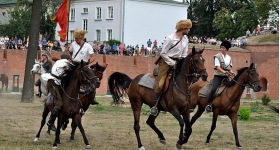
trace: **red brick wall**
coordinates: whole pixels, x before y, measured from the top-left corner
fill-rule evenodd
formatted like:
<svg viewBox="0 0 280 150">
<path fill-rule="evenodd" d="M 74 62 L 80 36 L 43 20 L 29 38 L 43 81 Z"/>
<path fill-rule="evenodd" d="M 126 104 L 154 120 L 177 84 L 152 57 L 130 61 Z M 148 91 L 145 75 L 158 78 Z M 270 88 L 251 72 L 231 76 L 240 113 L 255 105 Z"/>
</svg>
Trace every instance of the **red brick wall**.
<svg viewBox="0 0 280 150">
<path fill-rule="evenodd" d="M 278 53 L 279 46 L 271 45 L 273 46 L 247 46 L 247 50 L 243 52 L 237 51 L 229 51 L 229 55 L 232 57 L 233 65 L 233 70 L 243 67 L 248 66 L 253 62 L 257 63 L 258 67 L 257 68 L 261 78 L 267 79 L 268 84 L 266 93 L 272 98 L 279 98 L 279 89 L 278 85 L 279 81 L 279 65 L 278 67 L 279 51 Z M 154 63 L 157 58 L 143 57 L 120 56 L 112 55 L 96 55 L 96 61 L 100 63 L 107 63 L 108 66 L 104 73 L 103 79 L 101 82 L 101 87 L 97 91 L 98 94 L 107 94 L 107 82 L 108 78 L 112 73 L 116 71 L 124 73 L 133 78 L 140 74 L 145 73 L 152 72 L 155 66 Z M 0 50 L 0 73 L 4 73 L 8 75 L 10 79 L 9 82 L 9 89 L 11 89 L 13 81 L 12 79 L 14 74 L 19 74 L 20 76 L 19 80 L 21 89 L 23 86 L 24 72 L 26 57 L 26 51 L 11 50 L 7 50 L 7 60 L 3 58 L 4 54 L 4 50 Z M 207 69 L 208 75 L 208 80 L 211 80 L 213 77 L 213 56 L 220 51 L 219 50 L 207 49 L 203 52 L 203 56 L 205 59 L 205 65 Z M 260 98 L 264 92 L 259 92 L 257 93 L 253 93 L 252 97 Z M 52 52 L 51 57 L 60 57 L 60 52 Z"/>
</svg>

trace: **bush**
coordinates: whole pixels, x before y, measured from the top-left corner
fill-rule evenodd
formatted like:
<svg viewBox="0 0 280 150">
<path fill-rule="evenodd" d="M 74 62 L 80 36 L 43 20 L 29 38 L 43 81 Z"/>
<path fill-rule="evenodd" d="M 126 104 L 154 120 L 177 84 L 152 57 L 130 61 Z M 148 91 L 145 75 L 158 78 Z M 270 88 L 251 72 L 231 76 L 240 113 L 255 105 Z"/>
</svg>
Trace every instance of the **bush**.
<svg viewBox="0 0 280 150">
<path fill-rule="evenodd" d="M 240 108 L 238 112 L 240 116 L 238 117 L 242 120 L 249 120 L 250 118 L 251 110 L 247 107 L 244 107 Z"/>
<path fill-rule="evenodd" d="M 263 109 L 262 108 L 261 106 L 260 106 L 258 101 L 255 102 L 250 104 L 252 106 L 250 108 L 251 112 L 258 112 Z"/>
<path fill-rule="evenodd" d="M 262 98 L 261 97 L 263 105 L 268 105 L 268 104 L 271 100 L 267 94 L 264 94 Z"/>
</svg>

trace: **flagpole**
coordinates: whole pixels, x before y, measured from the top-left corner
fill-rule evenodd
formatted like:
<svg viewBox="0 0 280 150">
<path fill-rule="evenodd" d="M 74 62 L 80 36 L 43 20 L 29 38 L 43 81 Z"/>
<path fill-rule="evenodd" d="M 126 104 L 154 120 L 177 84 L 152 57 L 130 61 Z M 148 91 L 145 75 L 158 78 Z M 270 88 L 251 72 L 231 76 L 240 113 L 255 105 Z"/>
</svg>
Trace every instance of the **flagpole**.
<svg viewBox="0 0 280 150">
<path fill-rule="evenodd" d="M 69 17 L 70 11 L 70 0 L 68 2 L 68 20 L 67 33 L 67 38 L 66 43 L 70 43 L 68 42 L 69 28 L 69 23 L 70 17 L 69 19 L 70 15 Z"/>
</svg>

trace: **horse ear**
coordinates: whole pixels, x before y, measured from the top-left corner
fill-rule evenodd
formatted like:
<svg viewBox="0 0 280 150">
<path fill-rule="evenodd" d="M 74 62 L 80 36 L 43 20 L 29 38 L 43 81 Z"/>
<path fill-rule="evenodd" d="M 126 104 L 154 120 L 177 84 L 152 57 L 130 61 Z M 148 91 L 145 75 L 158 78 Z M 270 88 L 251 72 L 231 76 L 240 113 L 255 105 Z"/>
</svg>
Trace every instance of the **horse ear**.
<svg viewBox="0 0 280 150">
<path fill-rule="evenodd" d="M 251 63 L 250 68 L 252 69 L 256 69 L 256 65 L 253 63 Z"/>
<path fill-rule="evenodd" d="M 192 55 L 194 55 L 196 51 L 195 46 L 193 46 L 192 51 Z"/>
</svg>

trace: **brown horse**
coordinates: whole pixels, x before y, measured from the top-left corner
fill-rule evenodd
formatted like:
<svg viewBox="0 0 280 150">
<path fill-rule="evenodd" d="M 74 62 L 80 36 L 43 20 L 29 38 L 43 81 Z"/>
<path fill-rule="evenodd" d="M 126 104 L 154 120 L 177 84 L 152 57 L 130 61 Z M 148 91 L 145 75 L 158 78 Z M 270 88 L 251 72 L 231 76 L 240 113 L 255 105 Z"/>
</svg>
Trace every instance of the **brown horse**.
<svg viewBox="0 0 280 150">
<path fill-rule="evenodd" d="M 91 87 L 95 92 L 95 83 L 98 81 L 92 70 L 86 65 L 88 64 L 81 61 L 80 63 L 76 62 L 74 66 L 75 68 L 69 71 L 68 76 L 67 76 L 63 78 L 62 82 L 64 87 L 63 87 L 61 92 L 61 96 L 63 100 L 63 105 L 58 115 L 57 125 L 57 129 L 55 133 L 55 140 L 53 144 L 53 148 L 57 148 L 57 144 L 60 144 L 60 130 L 64 121 L 68 120 L 70 117 L 76 123 L 83 137 L 85 145 L 86 145 L 85 148 L 91 148 L 87 139 L 81 120 L 81 116 L 82 110 L 81 112 L 82 105 L 78 96 L 81 84 Z"/>
<path fill-rule="evenodd" d="M 253 89 L 255 93 L 261 90 L 259 75 L 256 70 L 254 62 L 249 66 L 251 67 L 246 67 L 239 69 L 237 74 L 230 82 L 226 83 L 226 86 L 222 93 L 214 98 L 212 105 L 213 115 L 211 129 L 207 137 L 206 144 L 209 144 L 210 138 L 212 133 L 216 127 L 216 123 L 218 115 L 227 115 L 231 120 L 233 131 L 235 138 L 236 146 L 241 149 L 243 149 L 239 142 L 238 136 L 237 125 L 238 114 L 237 114 L 240 104 L 240 99 L 243 92 L 246 86 Z M 195 114 L 190 121 L 192 126 L 195 122 L 201 115 L 204 111 L 207 104 L 207 97 L 201 97 L 199 94 L 201 90 L 204 86 L 209 84 L 209 82 L 202 81 L 198 81 L 191 86 L 191 108 L 198 106 L 198 108 Z"/>
<path fill-rule="evenodd" d="M 0 74 L 0 80 L 2 83 L 2 91 L 3 89 L 5 84 L 6 90 L 7 93 L 8 85 L 8 76 L 5 74 Z"/>
<path fill-rule="evenodd" d="M 82 106 L 82 110 L 85 112 L 88 108 L 89 107 L 91 102 L 95 97 L 95 90 L 92 90 L 89 94 L 85 93 L 86 94 L 79 94 L 80 99 Z M 53 108 L 53 106 L 51 105 L 47 105 L 45 99 L 44 104 L 44 109 L 42 115 L 41 125 L 39 130 L 37 134 L 36 135 L 36 139 L 35 137 L 34 141 L 38 141 L 39 140 L 41 131 L 44 126 L 46 122 L 46 119 L 50 111 L 51 112 Z M 95 76 L 101 81 L 103 77 L 103 73 L 107 67 L 107 64 L 101 65 L 97 63 L 92 66 L 91 67 Z M 77 125 L 76 123 L 75 125 L 75 121 L 72 121 L 72 125 L 71 140 L 74 140 L 74 135 Z M 69 121 L 67 119 L 63 124 L 63 125 L 62 129 L 65 130 Z M 50 130 L 48 127 L 47 133 L 50 134 Z M 98 88 L 98 86 L 95 87 Z M 89 92 L 88 90 L 87 92 Z"/>
<path fill-rule="evenodd" d="M 189 122 L 190 118 L 189 110 L 190 104 L 188 99 L 190 98 L 189 91 L 190 85 L 194 82 L 198 80 L 196 77 L 201 76 L 203 80 L 206 80 L 208 76 L 204 65 L 204 59 L 202 56 L 204 49 L 197 52 L 193 46 L 192 52 L 186 57 L 178 61 L 176 68 L 170 80 L 167 90 L 163 94 L 161 99 L 158 105 L 158 113 L 156 116 L 150 115 L 146 123 L 155 131 L 159 138 L 161 143 L 165 144 L 165 138 L 160 130 L 155 126 L 154 122 L 160 111 L 168 111 L 179 121 L 180 129 L 179 139 L 176 145 L 178 149 L 181 149 L 183 144 L 187 143 L 188 139 L 184 136 L 190 135 L 192 131 L 191 126 Z M 134 128 L 136 136 L 138 142 L 138 146 L 139 150 L 143 150 L 145 149 L 141 142 L 140 135 L 139 136 L 140 127 L 139 122 L 140 118 L 140 114 L 143 103 L 151 107 L 155 106 L 154 105 L 154 90 L 150 88 L 145 87 L 138 84 L 140 80 L 144 75 L 144 74 L 139 75 L 132 80 L 132 79 L 125 74 L 117 72 L 114 72 L 109 78 L 108 82 L 109 88 L 115 103 L 117 103 L 122 95 L 122 91 L 126 91 L 128 95 L 131 106 L 134 116 Z M 184 125 L 186 125 L 184 134 L 183 131 Z M 182 120 L 181 114 L 184 118 Z"/>
</svg>

